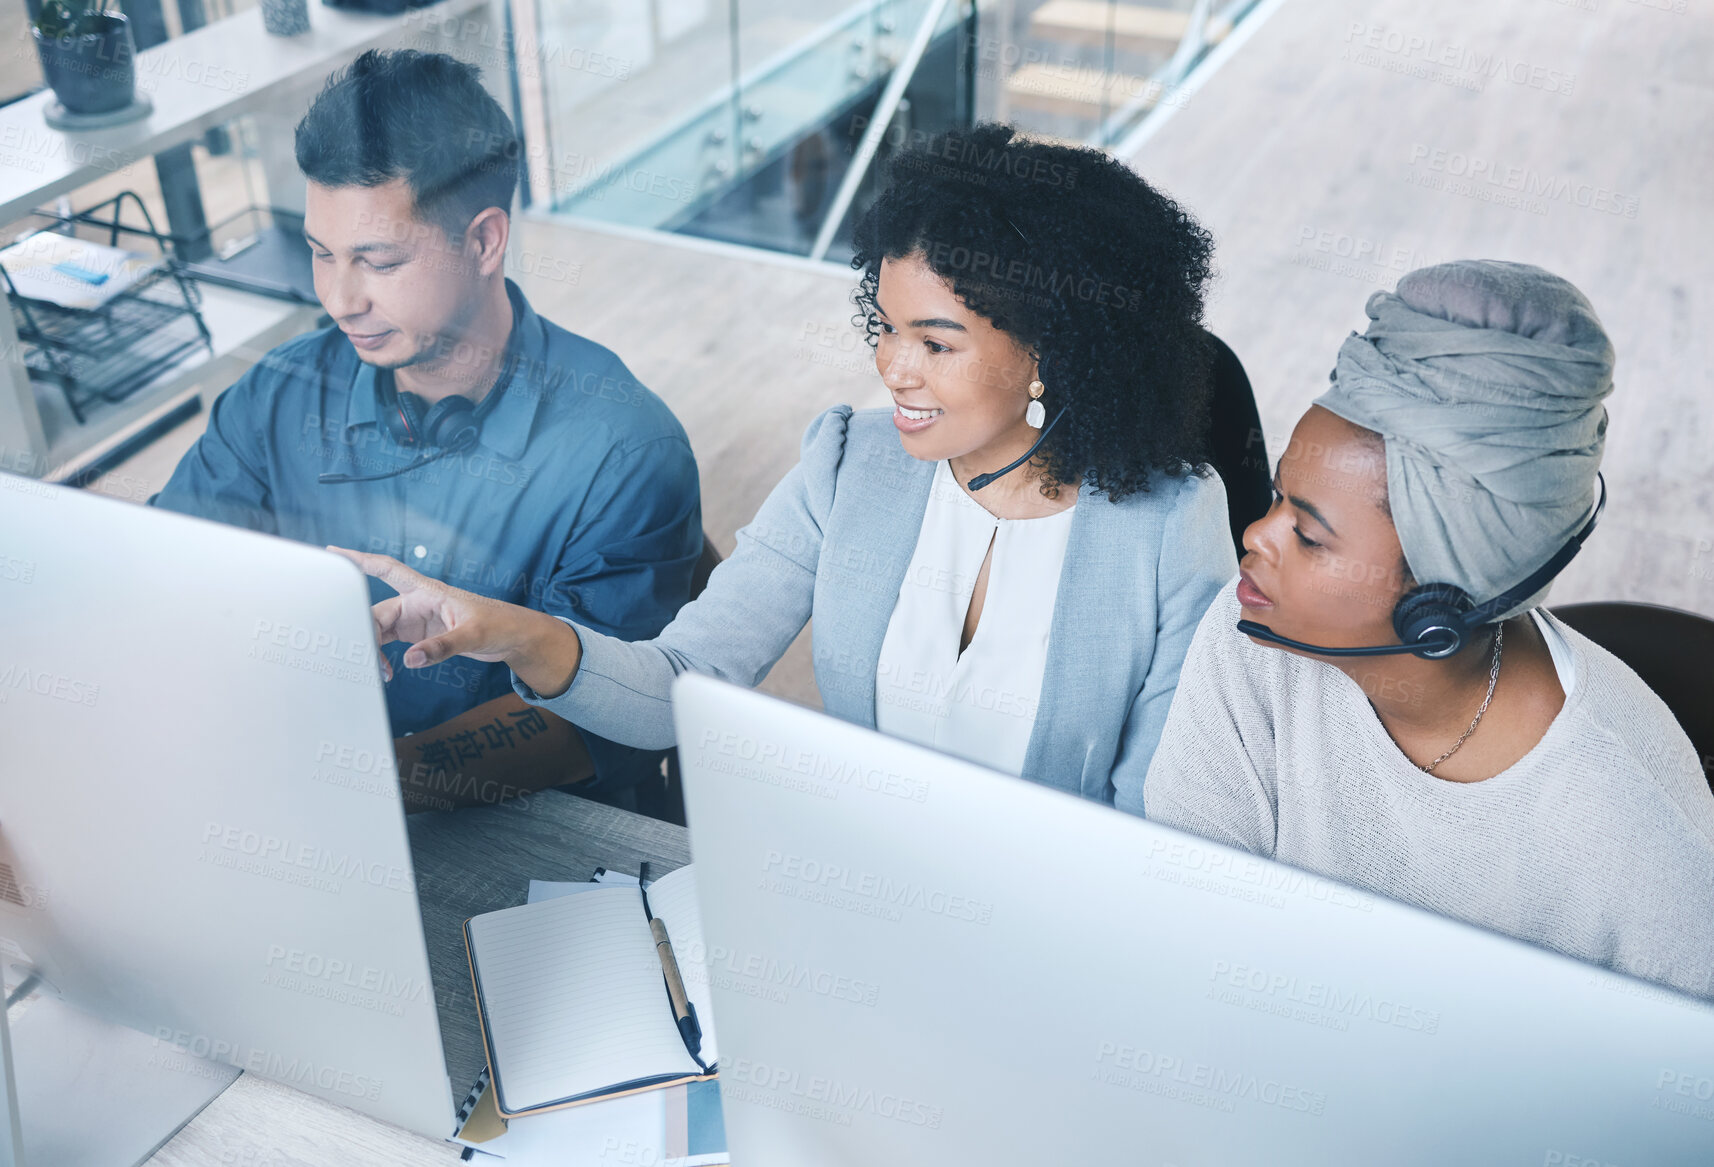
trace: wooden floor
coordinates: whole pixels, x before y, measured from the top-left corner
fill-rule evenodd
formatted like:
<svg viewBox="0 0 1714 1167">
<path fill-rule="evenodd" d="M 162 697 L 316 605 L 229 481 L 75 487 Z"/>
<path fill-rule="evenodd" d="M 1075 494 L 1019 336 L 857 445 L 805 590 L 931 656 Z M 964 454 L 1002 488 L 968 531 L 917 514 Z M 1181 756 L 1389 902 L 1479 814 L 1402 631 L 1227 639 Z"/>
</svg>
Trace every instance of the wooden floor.
<svg viewBox="0 0 1714 1167">
<path fill-rule="evenodd" d="M 1322 387 L 1341 339 L 1364 324 L 1364 299 L 1412 267 L 1467 255 L 1523 260 L 1560 272 L 1586 290 L 1613 336 L 1619 356 L 1605 466 L 1612 499 L 1600 529 L 1554 591 L 1553 602 L 1632 598 L 1714 614 L 1714 370 L 1707 322 L 1714 317 L 1714 0 L 1690 0 L 1683 15 L 1629 0 L 1457 0 L 1431 6 L 1396 0 L 1287 0 L 1143 146 L 1134 164 L 1193 210 L 1216 235 L 1221 276 L 1210 311 L 1213 326 L 1241 356 L 1256 387 L 1270 449 L 1278 453 L 1297 417 Z M 684 421 L 701 467 L 706 526 L 721 551 L 793 461 L 804 424 L 828 404 L 885 402 L 869 352 L 849 325 L 851 280 L 847 274 L 521 220 L 524 247 L 561 258 L 572 278 L 556 283 L 521 274 L 519 282 L 546 316 L 614 348 Z M 127 495 L 163 481 L 204 422 L 198 417 L 118 469 Z M 817 700 L 802 642 L 768 681 L 771 690 L 812 704 Z M 1481 180 L 1460 187 L 1474 160 L 1511 181 L 1562 194 L 1531 195 Z"/>
<path fill-rule="evenodd" d="M 1366 324 L 1365 298 L 1413 267 L 1467 256 L 1525 261 L 1562 274 L 1586 292 L 1614 340 L 1618 361 L 1603 470 L 1612 497 L 1600 527 L 1551 595 L 1553 604 L 1608 598 L 1655 602 L 1714 616 L 1714 75 L 1714 2 L 1662 0 L 1287 0 L 1130 159 L 1144 175 L 1190 207 L 1216 235 L 1221 278 L 1210 312 L 1212 326 L 1242 357 L 1255 387 L 1271 454 L 1278 455 L 1303 409 L 1322 390 L 1342 339 Z M 1478 166 L 1501 181 L 1468 177 Z"/>
</svg>

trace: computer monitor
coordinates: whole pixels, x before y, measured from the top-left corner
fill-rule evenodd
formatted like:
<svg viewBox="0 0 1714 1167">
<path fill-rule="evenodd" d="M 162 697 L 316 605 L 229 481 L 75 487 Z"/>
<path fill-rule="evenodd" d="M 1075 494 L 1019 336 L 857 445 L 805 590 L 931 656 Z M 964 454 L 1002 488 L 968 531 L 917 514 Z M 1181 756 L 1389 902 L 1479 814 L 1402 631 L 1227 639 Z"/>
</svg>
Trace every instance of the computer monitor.
<svg viewBox="0 0 1714 1167">
<path fill-rule="evenodd" d="M 354 565 L 317 547 L 0 474 L 0 936 L 10 942 L 9 965 L 27 964 L 65 1003 L 149 1035 L 164 1065 L 224 1062 L 434 1138 L 452 1133 L 453 1111 L 365 585 Z M 26 1145 L 33 1116 L 21 1114 Z"/>
<path fill-rule="evenodd" d="M 974 765 L 708 678 L 686 674 L 674 684 L 674 709 L 721 1055 L 722 1095 L 732 1160 L 748 1167 L 796 1167 L 805 1163 L 1207 1165 L 1705 1165 L 1714 1146 L 1714 1010 L 1707 1003 Z"/>
</svg>

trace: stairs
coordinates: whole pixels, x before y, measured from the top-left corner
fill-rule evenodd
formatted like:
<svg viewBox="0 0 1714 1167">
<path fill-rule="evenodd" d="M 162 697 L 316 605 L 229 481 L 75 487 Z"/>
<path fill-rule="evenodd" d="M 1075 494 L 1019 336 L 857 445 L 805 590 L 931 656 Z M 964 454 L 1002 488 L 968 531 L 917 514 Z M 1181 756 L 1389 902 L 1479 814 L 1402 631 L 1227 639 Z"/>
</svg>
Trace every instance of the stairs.
<svg viewBox="0 0 1714 1167">
<path fill-rule="evenodd" d="M 1150 109 L 1158 98 L 1158 92 L 1149 93 L 1151 86 L 1146 76 L 1102 72 L 1098 68 L 1073 64 L 1032 63 L 1018 67 L 1007 79 L 1006 87 L 1013 108 L 1026 108 L 1074 118 L 1098 118 L 1125 106 L 1134 96 L 1141 96 Z"/>
<path fill-rule="evenodd" d="M 1123 51 L 1170 55 L 1189 28 L 1190 13 L 1130 3 L 1112 4 L 1097 0 L 1051 0 L 1031 15 L 1030 34 L 1040 39 L 1100 48 L 1105 45 L 1110 27 L 1117 48 Z"/>
<path fill-rule="evenodd" d="M 1141 115 L 1162 97 L 1161 87 L 1149 78 L 1170 60 L 1190 30 L 1192 0 L 1047 0 L 1028 13 L 1018 62 L 1004 78 L 997 99 L 997 115 L 1031 130 L 1078 140 L 1089 140 L 1114 113 L 1129 108 Z M 1204 37 L 1212 45 L 1229 33 L 1232 20 L 1222 15 L 1209 18 Z"/>
</svg>

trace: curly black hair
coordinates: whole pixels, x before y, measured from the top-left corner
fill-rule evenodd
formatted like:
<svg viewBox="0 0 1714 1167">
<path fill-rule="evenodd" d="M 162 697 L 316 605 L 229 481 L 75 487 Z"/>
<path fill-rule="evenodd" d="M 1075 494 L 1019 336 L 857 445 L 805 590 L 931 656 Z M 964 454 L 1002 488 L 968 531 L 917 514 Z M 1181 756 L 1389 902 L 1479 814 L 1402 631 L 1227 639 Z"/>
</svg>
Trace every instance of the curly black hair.
<svg viewBox="0 0 1714 1167">
<path fill-rule="evenodd" d="M 1115 500 L 1149 488 L 1152 474 L 1206 474 L 1211 340 L 1202 325 L 1204 292 L 1212 272 L 1212 237 L 1186 211 L 1127 167 L 1102 151 L 1028 139 L 1009 125 L 990 123 L 934 137 L 901 152 L 891 162 L 887 186 L 854 226 L 853 268 L 861 271 L 854 322 L 876 344 L 875 302 L 881 261 L 919 254 L 965 304 L 1036 356 L 1049 417 L 1071 406 L 1036 454 L 1047 494 L 1084 481 Z"/>
</svg>

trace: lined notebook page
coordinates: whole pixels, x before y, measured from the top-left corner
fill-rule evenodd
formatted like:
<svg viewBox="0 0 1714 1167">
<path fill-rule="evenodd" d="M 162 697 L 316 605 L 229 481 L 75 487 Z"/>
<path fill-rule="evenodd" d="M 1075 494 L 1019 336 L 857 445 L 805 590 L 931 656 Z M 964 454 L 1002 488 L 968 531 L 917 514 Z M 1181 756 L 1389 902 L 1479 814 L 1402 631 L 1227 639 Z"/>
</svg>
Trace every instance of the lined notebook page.
<svg viewBox="0 0 1714 1167">
<path fill-rule="evenodd" d="M 554 1103 L 640 1079 L 700 1073 L 676 1028 L 638 889 L 615 886 L 473 917 L 467 927 L 495 1062 L 495 1078 L 504 1110 L 516 1111 Z"/>
<path fill-rule="evenodd" d="M 693 866 L 687 865 L 651 883 L 648 889 L 649 904 L 655 915 L 665 923 L 685 986 L 687 996 L 694 1005 L 702 1034 L 701 1059 L 712 1068 L 718 1058 L 714 1027 L 710 985 L 710 964 L 702 930 Z"/>
</svg>

